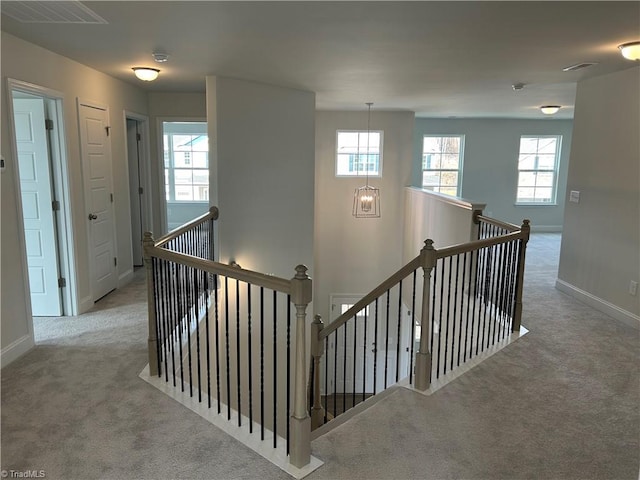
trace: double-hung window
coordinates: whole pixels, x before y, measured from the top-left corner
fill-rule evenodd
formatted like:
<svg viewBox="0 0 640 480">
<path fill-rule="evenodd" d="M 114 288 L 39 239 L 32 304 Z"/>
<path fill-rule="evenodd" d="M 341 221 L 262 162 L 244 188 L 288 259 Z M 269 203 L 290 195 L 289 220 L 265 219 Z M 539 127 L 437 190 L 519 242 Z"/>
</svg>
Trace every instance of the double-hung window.
<svg viewBox="0 0 640 480">
<path fill-rule="evenodd" d="M 520 147 L 518 161 L 518 179 L 516 204 L 556 204 L 557 175 L 562 136 L 522 136 L 520 140 Z"/>
<path fill-rule="evenodd" d="M 423 138 L 422 173 L 422 188 L 445 194 L 456 196 L 461 195 L 461 184 L 464 140 L 464 136 L 444 135 L 434 136 L 426 134 Z"/>
<path fill-rule="evenodd" d="M 382 155 L 383 131 L 351 131 L 337 130 L 336 149 L 336 177 L 364 176 L 381 177 L 382 173 Z"/>
<path fill-rule="evenodd" d="M 166 201 L 171 202 L 209 202 L 209 173 L 208 150 L 208 139 L 206 123 L 202 122 L 163 122 L 163 134 Z"/>
</svg>

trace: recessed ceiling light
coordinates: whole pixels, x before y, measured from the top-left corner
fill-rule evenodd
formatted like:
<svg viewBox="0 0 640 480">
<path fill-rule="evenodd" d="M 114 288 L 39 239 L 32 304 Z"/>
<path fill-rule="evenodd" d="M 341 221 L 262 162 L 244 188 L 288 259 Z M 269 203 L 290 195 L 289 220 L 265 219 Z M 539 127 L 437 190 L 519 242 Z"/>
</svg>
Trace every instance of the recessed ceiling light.
<svg viewBox="0 0 640 480">
<path fill-rule="evenodd" d="M 153 81 L 158 77 L 160 70 L 154 68 L 142 67 L 133 67 L 132 69 L 138 79 L 145 81 Z"/>
<path fill-rule="evenodd" d="M 546 106 L 541 106 L 540 109 L 544 115 L 552 115 L 556 113 L 560 110 L 561 106 L 553 105 L 544 105 Z"/>
<path fill-rule="evenodd" d="M 630 60 L 634 60 L 636 61 L 640 60 L 640 41 L 635 41 L 619 45 L 618 47 L 620 50 L 622 55 L 626 58 Z"/>
</svg>

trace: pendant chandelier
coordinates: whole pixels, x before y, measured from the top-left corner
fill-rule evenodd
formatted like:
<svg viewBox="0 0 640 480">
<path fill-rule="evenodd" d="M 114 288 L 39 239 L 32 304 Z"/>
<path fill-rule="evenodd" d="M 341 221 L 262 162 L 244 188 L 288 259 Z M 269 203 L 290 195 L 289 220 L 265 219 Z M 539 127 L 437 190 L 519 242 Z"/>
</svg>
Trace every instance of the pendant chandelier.
<svg viewBox="0 0 640 480">
<path fill-rule="evenodd" d="M 369 172 L 369 158 L 370 136 L 370 119 L 372 102 L 365 103 L 368 107 L 367 134 L 366 156 L 364 162 L 361 162 L 359 135 L 358 136 L 357 159 L 357 171 L 359 176 L 360 168 L 360 164 L 363 164 L 366 176 L 365 186 L 360 187 L 355 189 L 353 203 L 352 213 L 354 217 L 361 218 L 376 218 L 380 217 L 380 194 L 379 189 L 370 186 L 368 182 Z"/>
</svg>

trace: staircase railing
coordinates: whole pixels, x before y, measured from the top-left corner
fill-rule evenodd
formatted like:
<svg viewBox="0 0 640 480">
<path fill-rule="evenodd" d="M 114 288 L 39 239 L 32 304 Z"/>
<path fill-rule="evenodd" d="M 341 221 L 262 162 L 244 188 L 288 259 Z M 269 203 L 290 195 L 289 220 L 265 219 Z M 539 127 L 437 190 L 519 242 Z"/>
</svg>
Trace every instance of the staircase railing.
<svg viewBox="0 0 640 480">
<path fill-rule="evenodd" d="M 151 233 L 146 233 L 144 240 L 145 263 L 147 270 L 149 323 L 149 373 L 179 388 L 220 415 L 226 413 L 226 420 L 259 436 L 262 441 L 272 441 L 274 449 L 280 446 L 278 439 L 284 437 L 290 463 L 299 469 L 310 462 L 310 421 L 306 407 L 306 309 L 311 300 L 312 285 L 305 266 L 299 265 L 293 278 L 287 279 L 248 270 L 214 261 L 214 223 L 218 216 L 218 209 L 214 207 L 208 213 L 154 242 Z M 292 304 L 295 308 L 295 321 L 292 325 Z M 292 350 L 291 334 L 295 336 Z"/>
<path fill-rule="evenodd" d="M 437 250 L 429 238 L 418 255 L 332 322 L 325 326 L 318 316 L 312 325 L 311 353 L 313 357 L 314 382 L 310 404 L 312 428 L 316 428 L 406 377 L 415 388 L 423 391 L 429 388 L 431 382 L 452 371 L 507 337 L 512 332 L 519 332 L 522 309 L 522 284 L 526 246 L 529 236 L 529 221 L 525 220 L 520 227 L 477 215 L 481 239 Z"/>
</svg>

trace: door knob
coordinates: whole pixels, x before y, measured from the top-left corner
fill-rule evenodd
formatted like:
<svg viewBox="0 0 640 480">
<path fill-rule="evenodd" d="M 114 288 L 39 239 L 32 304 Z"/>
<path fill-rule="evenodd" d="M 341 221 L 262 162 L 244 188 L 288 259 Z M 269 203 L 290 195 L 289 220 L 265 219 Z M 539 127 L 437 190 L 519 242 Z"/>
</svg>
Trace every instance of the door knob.
<svg viewBox="0 0 640 480">
<path fill-rule="evenodd" d="M 94 220 L 98 218 L 97 215 L 90 213 L 88 217 L 90 221 L 91 220 Z"/>
</svg>

